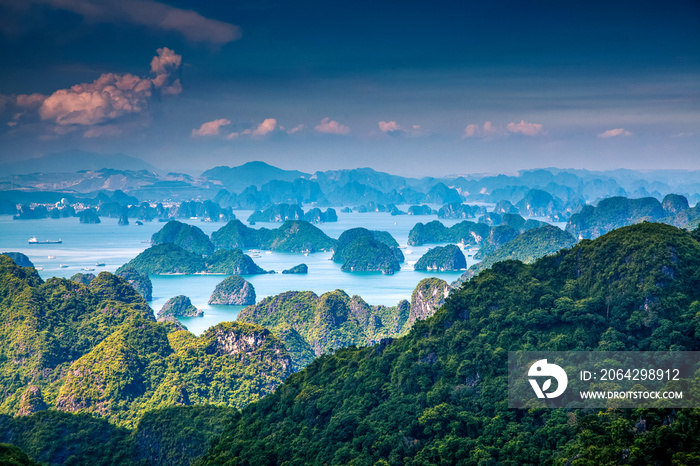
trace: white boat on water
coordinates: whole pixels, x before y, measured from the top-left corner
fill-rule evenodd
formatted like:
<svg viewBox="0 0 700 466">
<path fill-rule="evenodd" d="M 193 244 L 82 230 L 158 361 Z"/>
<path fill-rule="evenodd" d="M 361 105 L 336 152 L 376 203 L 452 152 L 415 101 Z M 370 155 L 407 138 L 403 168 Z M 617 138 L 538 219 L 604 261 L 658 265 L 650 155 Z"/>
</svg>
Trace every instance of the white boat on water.
<svg viewBox="0 0 700 466">
<path fill-rule="evenodd" d="M 49 258 L 47 259 L 55 259 L 55 256 L 51 255 L 46 256 Z"/>
<path fill-rule="evenodd" d="M 84 267 L 83 270 L 86 271 L 91 272 L 89 271 L 93 271 L 96 269 L 88 267 Z"/>
<path fill-rule="evenodd" d="M 68 268 L 68 265 L 64 264 L 62 264 L 58 267 L 63 268 Z"/>
<path fill-rule="evenodd" d="M 30 244 L 59 244 L 63 243 L 61 239 L 55 240 L 57 241 L 51 240 L 39 241 L 36 236 L 32 237 L 28 240 L 29 245 Z"/>
<path fill-rule="evenodd" d="M 95 265 L 98 267 L 104 267 L 105 265 L 105 263 L 96 263 Z"/>
</svg>

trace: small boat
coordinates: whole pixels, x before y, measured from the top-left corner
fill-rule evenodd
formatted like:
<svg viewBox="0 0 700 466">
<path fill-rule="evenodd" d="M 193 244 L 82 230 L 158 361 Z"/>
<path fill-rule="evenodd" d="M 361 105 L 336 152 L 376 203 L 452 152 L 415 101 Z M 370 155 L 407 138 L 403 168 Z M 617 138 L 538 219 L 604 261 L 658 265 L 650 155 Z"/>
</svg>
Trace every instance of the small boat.
<svg viewBox="0 0 700 466">
<path fill-rule="evenodd" d="M 272 251 L 266 251 L 265 254 L 272 254 Z"/>
<path fill-rule="evenodd" d="M 98 267 L 104 267 L 105 265 L 105 263 L 96 263 L 95 265 Z"/>
<path fill-rule="evenodd" d="M 31 237 L 28 241 L 29 244 L 61 244 L 62 240 L 60 239 L 56 241 L 52 240 L 40 241 L 35 237 Z"/>
<path fill-rule="evenodd" d="M 405 251 L 405 254 L 409 255 L 413 253 L 413 251 L 408 249 Z"/>
<path fill-rule="evenodd" d="M 35 270 L 38 271 L 43 271 L 43 267 L 35 267 Z"/>
<path fill-rule="evenodd" d="M 94 268 L 86 267 L 84 267 L 83 270 L 88 272 L 96 270 Z"/>
<path fill-rule="evenodd" d="M 49 258 L 47 259 L 55 259 L 55 256 L 51 255 L 46 256 Z"/>
<path fill-rule="evenodd" d="M 58 267 L 63 268 L 68 268 L 68 265 L 64 264 L 62 264 Z"/>
</svg>

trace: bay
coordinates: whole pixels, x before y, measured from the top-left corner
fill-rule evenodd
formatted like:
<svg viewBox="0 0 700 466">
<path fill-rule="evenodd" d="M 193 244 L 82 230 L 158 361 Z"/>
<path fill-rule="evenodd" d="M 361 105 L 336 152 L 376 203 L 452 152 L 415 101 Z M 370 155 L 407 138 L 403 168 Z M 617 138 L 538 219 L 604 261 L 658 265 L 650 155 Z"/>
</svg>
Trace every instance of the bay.
<svg viewBox="0 0 700 466">
<path fill-rule="evenodd" d="M 266 270 L 276 270 L 276 274 L 254 275 L 245 277 L 255 288 L 258 302 L 266 297 L 292 290 L 301 291 L 309 290 L 319 294 L 340 288 L 350 295 L 359 295 L 370 304 L 393 306 L 403 299 L 409 300 L 416 285 L 424 278 L 435 276 L 449 282 L 456 280 L 463 272 L 421 272 L 413 270 L 413 264 L 429 249 L 439 245 L 407 246 L 408 234 L 418 221 L 424 223 L 437 219 L 437 215 L 421 216 L 392 216 L 388 213 L 342 213 L 338 207 L 338 222 L 317 224 L 329 237 L 338 238 L 343 231 L 357 227 L 388 231 L 400 244 L 406 259 L 399 272 L 392 275 L 384 275 L 378 272 L 341 272 L 340 264 L 330 261 L 332 252 L 301 254 L 262 251 L 253 261 Z M 84 268 L 92 268 L 95 275 L 104 270 L 112 272 L 150 246 L 150 237 L 165 225 L 161 222 L 145 222 L 140 226 L 133 220 L 126 226 L 117 225 L 117 219 L 103 218 L 100 224 L 80 224 L 77 218 L 28 220 L 13 220 L 8 216 L 0 216 L 0 252 L 17 251 L 26 254 L 40 271 L 41 278 L 60 277 L 69 278 L 77 272 L 88 273 Z M 204 311 L 204 317 L 179 319 L 193 333 L 200 334 L 211 326 L 223 321 L 235 320 L 243 306 L 208 305 L 207 302 L 216 285 L 224 279 L 225 275 L 155 275 L 150 277 L 153 283 L 153 299 L 149 304 L 157 312 L 168 299 L 177 295 L 187 295 L 196 307 Z M 182 221 L 199 227 L 209 235 L 225 224 L 188 219 Z M 307 264 L 310 273 L 298 275 L 280 273 L 284 270 L 301 263 Z M 62 244 L 28 244 L 27 240 L 34 235 L 41 241 L 62 239 Z M 281 224 L 258 222 L 253 228 L 277 228 Z M 252 211 L 235 211 L 236 217 L 245 222 Z M 462 221 L 458 219 L 439 219 L 448 227 Z M 468 256 L 468 266 L 478 262 Z"/>
</svg>

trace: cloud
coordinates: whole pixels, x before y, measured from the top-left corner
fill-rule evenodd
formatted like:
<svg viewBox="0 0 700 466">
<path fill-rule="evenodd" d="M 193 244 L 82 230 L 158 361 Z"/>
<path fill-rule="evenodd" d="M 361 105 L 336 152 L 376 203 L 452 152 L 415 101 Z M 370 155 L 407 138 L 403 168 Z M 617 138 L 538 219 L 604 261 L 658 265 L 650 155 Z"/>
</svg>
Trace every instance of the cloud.
<svg viewBox="0 0 700 466">
<path fill-rule="evenodd" d="M 27 108 L 38 107 L 47 97 L 38 93 L 33 94 L 23 94 L 17 95 L 16 100 L 17 105 L 21 107 Z"/>
<path fill-rule="evenodd" d="M 490 121 L 486 121 L 482 127 L 475 124 L 470 124 L 465 127 L 463 138 L 480 137 L 486 137 L 498 134 L 502 134 L 504 132 L 493 126 Z"/>
<path fill-rule="evenodd" d="M 284 128 L 280 126 L 275 118 L 267 118 L 261 123 L 254 128 L 250 128 L 239 132 L 231 132 L 225 138 L 231 140 L 236 139 L 241 136 L 262 137 L 267 135 L 279 129 L 281 130 Z M 228 125 L 231 121 L 220 119 L 213 122 L 207 123 L 204 124 L 210 124 L 218 122 L 226 122 L 219 126 Z M 212 136 L 218 134 L 218 126 L 215 133 L 211 133 Z"/>
<path fill-rule="evenodd" d="M 294 134 L 304 129 L 305 125 L 303 124 L 301 124 L 287 131 L 288 134 Z"/>
<path fill-rule="evenodd" d="M 465 138 L 469 138 L 477 136 L 479 133 L 479 128 L 477 125 L 473 124 L 469 124 L 465 129 L 464 136 Z"/>
<path fill-rule="evenodd" d="M 164 31 L 181 33 L 188 40 L 194 42 L 206 42 L 214 44 L 224 44 L 239 39 L 242 33 L 238 26 L 220 21 L 206 18 L 194 11 L 181 9 L 151 0 L 30 0 L 25 3 L 46 4 L 56 9 L 70 11 L 82 16 L 88 21 L 98 23 L 111 23 L 122 22 Z"/>
<path fill-rule="evenodd" d="M 208 122 L 203 123 L 198 129 L 192 129 L 192 137 L 196 137 L 213 136 L 218 135 L 222 126 L 230 125 L 231 121 L 230 120 L 221 118 L 223 119 L 218 119 Z"/>
<path fill-rule="evenodd" d="M 264 136 L 275 130 L 277 126 L 277 120 L 273 118 L 268 118 L 258 125 L 256 129 L 252 130 L 253 131 L 247 130 L 254 136 Z"/>
<path fill-rule="evenodd" d="M 618 128 L 614 129 L 608 130 L 602 133 L 598 134 L 598 138 L 608 138 L 622 136 L 631 136 L 632 134 L 631 132 L 627 131 L 623 128 Z"/>
<path fill-rule="evenodd" d="M 505 128 L 501 126 L 497 126 L 488 121 L 487 121 L 481 126 L 474 124 L 470 124 L 465 127 L 463 138 L 471 138 L 476 137 L 485 138 L 493 136 L 506 136 L 510 133 L 518 133 L 529 136 L 534 136 L 542 132 L 543 128 L 542 124 L 530 123 L 522 120 L 518 123 L 512 122 L 507 124 Z"/>
<path fill-rule="evenodd" d="M 378 124 L 381 131 L 386 132 L 400 131 L 401 129 L 399 125 L 394 121 L 380 121 Z"/>
<path fill-rule="evenodd" d="M 350 128 L 326 117 L 327 118 L 322 119 L 319 125 L 314 128 L 317 132 L 329 134 L 346 134 L 350 132 Z"/>
<path fill-rule="evenodd" d="M 99 125 L 114 121 L 126 115 L 146 112 L 154 95 L 171 95 L 180 93 L 182 89 L 180 82 L 174 75 L 181 63 L 181 57 L 168 48 L 158 48 L 158 55 L 151 61 L 151 67 L 155 76 L 151 78 L 143 78 L 130 74 L 105 73 L 91 83 L 76 84 L 69 89 L 58 90 L 43 100 L 38 110 L 41 119 L 62 126 L 74 125 L 87 126 Z M 37 104 L 40 99 L 34 95 L 23 97 L 23 103 Z M 19 105 L 22 96 L 17 96 Z"/>
<path fill-rule="evenodd" d="M 530 136 L 534 136 L 540 133 L 543 128 L 543 124 L 530 123 L 522 120 L 518 123 L 508 123 L 507 130 L 513 133 L 520 133 L 524 135 Z"/>
</svg>

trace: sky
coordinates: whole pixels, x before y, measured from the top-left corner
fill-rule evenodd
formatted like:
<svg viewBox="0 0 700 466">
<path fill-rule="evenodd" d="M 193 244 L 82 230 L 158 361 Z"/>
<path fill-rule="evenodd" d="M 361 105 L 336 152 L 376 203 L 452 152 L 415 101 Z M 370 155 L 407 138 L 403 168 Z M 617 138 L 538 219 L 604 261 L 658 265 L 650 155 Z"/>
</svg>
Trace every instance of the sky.
<svg viewBox="0 0 700 466">
<path fill-rule="evenodd" d="M 700 169 L 700 4 L 697 0 L 575 1 L 566 0 L 470 1 L 259 1 L 47 0 L 0 0 L 0 162 L 11 162 L 75 148 L 105 154 L 121 153 L 138 157 L 162 169 L 195 173 L 220 165 L 234 166 L 257 159 L 282 168 L 306 171 L 367 167 L 404 176 L 437 176 L 478 173 L 513 173 L 521 169 L 544 167 L 607 169 Z"/>
</svg>

